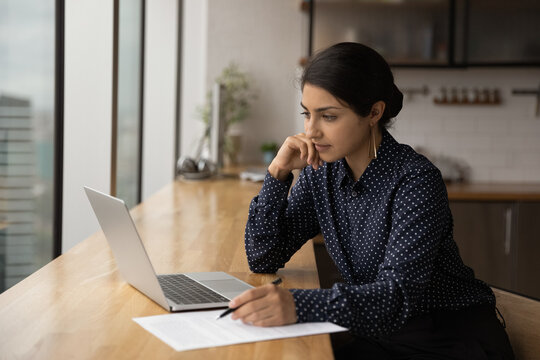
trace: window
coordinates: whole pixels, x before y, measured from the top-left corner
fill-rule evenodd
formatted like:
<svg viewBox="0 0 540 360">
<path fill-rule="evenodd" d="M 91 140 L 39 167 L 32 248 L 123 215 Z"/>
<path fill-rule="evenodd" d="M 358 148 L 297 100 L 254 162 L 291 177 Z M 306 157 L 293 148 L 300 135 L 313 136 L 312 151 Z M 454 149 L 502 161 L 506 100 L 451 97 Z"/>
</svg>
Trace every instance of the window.
<svg viewBox="0 0 540 360">
<path fill-rule="evenodd" d="M 57 113 L 58 89 L 62 82 L 57 80 L 57 53 L 56 30 L 63 18 L 56 0 L 2 0 L 0 4 L 0 293 L 49 262 L 58 252 L 60 239 L 53 240 L 60 226 L 56 213 L 58 201 L 56 197 L 60 180 L 56 168 L 61 155 L 57 150 L 59 113 Z"/>
<path fill-rule="evenodd" d="M 144 6 L 144 0 L 117 0 L 115 9 L 116 13 L 115 17 L 117 62 L 115 75 L 116 81 L 115 110 L 113 117 L 113 131 L 112 192 L 125 201 L 129 208 L 140 202 L 141 196 L 142 118 L 143 60 Z"/>
</svg>

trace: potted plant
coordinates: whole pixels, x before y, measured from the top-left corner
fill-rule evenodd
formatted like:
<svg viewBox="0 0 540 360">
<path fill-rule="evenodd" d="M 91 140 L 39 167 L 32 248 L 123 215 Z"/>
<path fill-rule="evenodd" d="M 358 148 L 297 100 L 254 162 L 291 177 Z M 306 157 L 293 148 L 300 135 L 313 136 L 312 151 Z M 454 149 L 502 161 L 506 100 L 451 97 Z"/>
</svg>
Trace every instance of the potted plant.
<svg viewBox="0 0 540 360">
<path fill-rule="evenodd" d="M 260 148 L 262 153 L 263 153 L 263 159 L 264 163 L 266 166 L 270 165 L 270 164 L 276 155 L 278 150 L 278 146 L 277 143 L 273 142 L 266 142 L 262 144 Z"/>
<path fill-rule="evenodd" d="M 250 78 L 246 73 L 241 71 L 236 63 L 233 62 L 223 69 L 221 74 L 214 80 L 223 86 L 222 111 L 225 127 L 224 152 L 230 163 L 235 164 L 237 161 L 237 156 L 240 146 L 239 135 L 230 133 L 231 125 L 243 122 L 248 117 L 250 106 L 250 102 L 257 97 L 251 89 Z M 206 126 L 204 138 L 208 139 L 210 132 L 210 126 L 212 106 L 212 90 L 207 92 L 205 104 L 198 109 L 199 116 Z"/>
</svg>

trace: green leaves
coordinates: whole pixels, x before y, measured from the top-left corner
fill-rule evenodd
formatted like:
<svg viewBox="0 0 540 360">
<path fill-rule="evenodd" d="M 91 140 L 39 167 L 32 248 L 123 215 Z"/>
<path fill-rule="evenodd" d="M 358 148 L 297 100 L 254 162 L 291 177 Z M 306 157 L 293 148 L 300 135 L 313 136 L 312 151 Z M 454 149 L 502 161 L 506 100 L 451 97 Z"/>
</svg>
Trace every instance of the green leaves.
<svg viewBox="0 0 540 360">
<path fill-rule="evenodd" d="M 225 132 L 230 125 L 244 121 L 249 114 L 250 102 L 256 98 L 250 86 L 251 80 L 248 74 L 240 70 L 238 65 L 234 62 L 229 64 L 215 80 L 224 87 L 222 103 L 221 114 L 225 122 Z M 198 108 L 198 115 L 205 124 L 210 124 L 211 113 L 212 91 L 210 90 L 207 94 L 205 104 Z"/>
</svg>

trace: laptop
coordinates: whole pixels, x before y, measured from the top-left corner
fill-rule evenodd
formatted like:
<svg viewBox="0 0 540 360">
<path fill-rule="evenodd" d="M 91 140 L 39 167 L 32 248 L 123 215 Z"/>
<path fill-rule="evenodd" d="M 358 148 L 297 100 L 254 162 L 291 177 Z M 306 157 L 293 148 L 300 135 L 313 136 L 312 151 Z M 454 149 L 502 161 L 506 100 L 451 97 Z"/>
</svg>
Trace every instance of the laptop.
<svg viewBox="0 0 540 360">
<path fill-rule="evenodd" d="M 196 272 L 192 273 L 156 275 L 127 207 L 123 200 L 108 195 L 88 187 L 83 187 L 100 225 L 111 248 L 121 275 L 129 284 L 167 310 L 173 312 L 180 311 L 227 307 L 230 300 L 252 286 L 234 277 L 223 272 Z"/>
</svg>

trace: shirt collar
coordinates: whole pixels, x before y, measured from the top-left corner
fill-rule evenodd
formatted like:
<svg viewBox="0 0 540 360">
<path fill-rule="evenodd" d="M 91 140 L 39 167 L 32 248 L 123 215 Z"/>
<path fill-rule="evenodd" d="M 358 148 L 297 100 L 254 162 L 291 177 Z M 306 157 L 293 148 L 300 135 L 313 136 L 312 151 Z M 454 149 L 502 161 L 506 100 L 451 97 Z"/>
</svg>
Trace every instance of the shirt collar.
<svg viewBox="0 0 540 360">
<path fill-rule="evenodd" d="M 345 159 L 343 158 L 337 161 L 337 184 L 338 182 L 340 188 L 344 187 L 345 186 L 352 181 L 354 181 L 350 175 L 350 171 Z"/>
<path fill-rule="evenodd" d="M 367 188 L 377 170 L 384 166 L 391 161 L 393 151 L 392 150 L 397 144 L 396 140 L 394 139 L 386 129 L 383 129 L 381 143 L 377 151 L 377 159 L 373 159 L 357 182 L 364 187 Z M 346 162 L 345 157 L 337 161 L 337 179 L 340 189 L 350 183 L 354 183 L 355 181 L 351 174 L 350 168 Z"/>
</svg>

